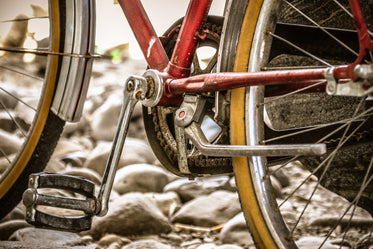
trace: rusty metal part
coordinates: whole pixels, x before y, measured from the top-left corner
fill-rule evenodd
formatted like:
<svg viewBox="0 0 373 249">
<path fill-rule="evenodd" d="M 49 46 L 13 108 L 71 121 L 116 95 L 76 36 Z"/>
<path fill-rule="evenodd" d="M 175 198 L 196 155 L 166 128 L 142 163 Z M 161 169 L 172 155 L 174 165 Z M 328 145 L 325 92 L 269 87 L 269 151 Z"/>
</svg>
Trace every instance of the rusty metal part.
<svg viewBox="0 0 373 249">
<path fill-rule="evenodd" d="M 24 193 L 23 198 L 23 202 L 26 207 L 26 221 L 39 227 L 59 229 L 60 230 L 67 230 L 76 232 L 90 229 L 92 216 L 96 209 L 96 200 L 94 194 L 95 186 L 93 182 L 80 177 L 66 175 L 43 173 L 39 173 L 35 174 L 32 174 L 29 179 L 29 188 Z M 74 216 L 60 216 L 48 214 L 38 210 L 38 206 L 48 206 L 83 211 L 86 215 Z M 40 194 L 38 190 L 46 188 L 64 189 L 81 195 L 85 198 L 79 199 L 62 197 Z"/>
<path fill-rule="evenodd" d="M 173 173 L 182 176 L 192 176 L 208 174 L 213 174 L 232 173 L 231 158 L 209 157 L 203 155 L 197 151 L 189 148 L 189 153 L 187 157 L 187 168 L 185 168 L 185 163 L 182 171 L 179 169 L 178 162 L 180 156 L 179 152 L 174 124 L 173 123 L 175 112 L 178 109 L 174 107 L 159 107 L 143 108 L 143 113 L 145 128 L 148 138 L 150 144 L 157 157 L 166 168 Z M 204 45 L 217 47 L 219 43 L 222 27 L 223 20 L 219 17 L 214 17 L 210 16 L 203 27 L 204 33 L 206 36 L 205 40 L 200 41 L 200 45 Z M 182 19 L 172 25 L 161 39 L 166 49 L 167 53 L 171 54 L 176 41 Z M 209 111 L 209 115 L 218 117 L 217 123 L 222 124 L 227 121 L 221 115 L 217 115 L 211 110 L 214 106 L 214 97 L 216 93 L 212 93 L 208 95 L 207 108 Z M 229 126 L 222 125 L 223 130 L 217 144 L 225 144 L 229 143 Z M 192 71 L 191 75 L 206 73 L 199 68 L 194 67 Z M 211 71 L 217 61 L 213 58 L 214 61 L 205 69 Z M 219 92 L 219 98 L 226 99 L 227 92 Z M 221 101 L 219 102 L 227 105 L 227 103 Z M 226 117 L 229 117 L 229 113 L 226 113 Z"/>
</svg>

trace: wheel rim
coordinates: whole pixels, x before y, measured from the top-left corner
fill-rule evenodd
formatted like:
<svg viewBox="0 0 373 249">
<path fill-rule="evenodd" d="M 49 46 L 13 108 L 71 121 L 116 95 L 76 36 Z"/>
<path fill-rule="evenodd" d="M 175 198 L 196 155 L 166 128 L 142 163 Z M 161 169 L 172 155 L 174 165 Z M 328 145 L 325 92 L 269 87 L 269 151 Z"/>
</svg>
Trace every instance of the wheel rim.
<svg viewBox="0 0 373 249">
<path fill-rule="evenodd" d="M 48 56 L 47 69 L 48 74 L 45 79 L 43 84 L 44 86 L 40 96 L 40 102 L 37 108 L 38 112 L 35 115 L 32 122 L 32 127 L 30 127 L 27 136 L 24 140 L 23 144 L 20 149 L 20 151 L 6 171 L 1 175 L 0 190 L 0 199 L 6 194 L 16 181 L 24 170 L 32 155 L 38 142 L 46 122 L 52 100 L 54 94 L 56 78 L 57 78 L 57 70 L 59 62 L 59 58 L 56 54 L 51 56 Z M 59 5 L 58 1 L 50 1 L 51 6 L 50 7 L 50 19 L 52 20 L 50 29 L 52 30 L 51 34 L 52 44 L 51 51 L 59 52 L 60 40 L 60 36 L 59 9 Z"/>
<path fill-rule="evenodd" d="M 246 130 L 246 137 L 250 144 L 257 144 L 265 141 L 269 144 L 270 139 L 268 139 L 267 135 L 262 128 L 264 123 L 263 117 L 264 117 L 263 113 L 264 88 L 258 87 L 254 87 L 247 91 L 246 96 L 246 101 L 250 103 L 249 107 L 246 111 L 246 127 L 251 127 Z M 236 170 L 239 166 L 235 166 L 236 176 L 242 173 L 242 176 L 238 176 L 238 181 L 245 181 L 245 177 L 252 177 L 254 182 L 252 185 L 245 187 L 256 189 L 251 194 L 254 200 L 252 200 L 256 205 L 258 201 L 259 209 L 264 210 L 264 211 L 269 209 L 265 205 L 271 205 L 275 203 L 275 199 L 273 199 L 271 204 L 271 198 L 265 199 L 267 194 L 271 189 L 270 184 L 266 187 L 262 180 L 263 179 L 268 179 L 271 174 L 266 172 L 267 162 L 266 158 L 255 157 L 251 159 L 250 164 L 254 167 L 251 167 L 251 172 L 240 171 Z M 270 234 L 274 235 L 273 237 L 277 236 L 278 231 L 284 232 L 284 235 L 279 235 L 279 239 L 284 236 L 289 238 L 294 237 L 299 240 L 299 235 L 297 235 L 298 225 L 301 219 L 307 220 L 307 216 L 303 214 L 303 208 L 307 212 L 307 208 L 309 209 L 310 204 L 308 200 L 296 216 L 300 216 L 293 223 L 289 223 L 286 225 L 278 224 L 276 220 L 282 216 L 277 211 L 278 215 L 265 221 L 264 224 L 267 224 L 267 228 Z M 250 65 L 248 67 L 250 71 L 256 71 L 261 70 L 262 66 L 266 66 L 266 57 L 263 62 L 260 59 L 264 58 L 261 56 L 259 51 L 264 47 L 262 43 L 266 38 L 260 37 L 260 31 L 257 30 L 254 40 L 258 42 L 252 46 Z M 318 245 L 321 247 L 325 243 L 329 243 L 326 241 L 330 235 L 335 229 L 337 225 L 333 225 L 330 229 L 325 230 L 326 236 L 323 236 Z M 250 216 L 254 215 L 250 208 L 254 205 L 250 201 L 248 197 L 243 197 L 244 198 L 248 199 L 246 204 L 248 210 L 245 210 L 245 204 L 243 204 L 246 216 L 249 216 L 248 221 L 250 224 Z M 366 161 L 365 167 L 366 171 L 364 176 L 364 180 L 368 185 L 369 180 L 371 180 L 371 176 L 368 174 L 372 164 Z M 356 209 L 356 205 L 345 205 L 346 210 L 350 208 L 352 215 L 348 215 L 349 222 L 345 226 L 349 227 L 351 223 L 352 218 Z M 282 247 L 286 248 L 295 247 L 295 244 L 283 244 L 281 241 L 280 243 L 274 238 L 273 240 L 277 247 L 281 248 Z M 340 233 L 340 231 L 338 236 L 333 236 L 336 238 L 341 238 L 339 245 L 342 245 L 349 235 L 347 233 Z M 315 185 L 311 194 L 310 199 L 314 197 L 314 193 L 316 193 L 315 196 L 319 196 L 317 192 L 320 187 L 317 180 Z M 280 210 L 285 210 L 286 203 L 290 202 L 286 199 L 283 201 L 279 202 Z M 259 240 L 258 244 L 261 246 L 261 241 L 264 238 L 271 239 L 271 237 L 264 237 L 260 234 L 256 236 L 253 231 L 255 239 L 259 235 Z M 319 173 L 321 174 L 317 174 L 320 181 L 323 182 L 324 174 Z M 271 24 L 267 24 L 264 28 L 271 31 Z M 276 204 L 272 208 L 272 213 L 276 213 Z M 327 169 L 331 165 L 334 163 L 325 163 Z M 266 1 L 263 6 L 270 6 L 271 4 Z M 255 194 L 259 195 L 259 200 L 255 200 Z M 351 108 L 353 113 L 357 108 L 355 104 L 355 107 Z M 247 162 L 239 162 L 243 165 L 239 167 L 244 168 L 244 164 Z M 368 228 L 367 232 L 371 231 L 370 232 L 370 237 L 373 230 Z M 291 232 L 287 233 L 287 225 L 288 225 Z M 241 95 L 241 104 L 245 103 Z M 311 177 L 307 175 L 304 177 L 309 180 Z M 273 224 L 273 230 L 268 224 Z M 264 199 L 264 203 L 260 204 L 263 197 Z M 360 211 L 356 211 L 356 213 L 364 214 Z M 267 219 L 266 215 L 263 213 L 264 219 Z M 240 194 L 241 198 L 245 194 L 240 193 Z M 271 116 L 267 111 L 267 115 L 271 118 Z M 308 229 L 306 232 L 312 234 Z M 321 237 L 320 233 L 315 235 Z M 369 118 L 365 117 L 365 120 L 369 120 Z M 291 191 L 289 195 L 294 195 Z M 344 136 L 347 140 L 348 135 Z M 349 130 L 349 133 L 355 132 Z M 355 240 L 351 243 L 357 243 Z M 258 105 L 262 108 L 257 108 Z M 366 115 L 371 115 L 371 110 L 369 114 Z M 368 215 L 365 212 L 365 217 Z M 233 105 L 231 106 L 237 106 L 237 104 Z M 265 123 L 268 125 L 273 125 L 271 124 Z M 239 186 L 240 191 L 241 193 L 240 184 Z M 272 36 L 268 39 L 271 40 Z M 339 225 L 338 221 L 335 222 Z M 370 143 L 370 149 L 371 147 L 371 141 Z M 305 159 L 303 162 L 307 162 Z M 255 174 L 259 174 L 256 177 Z M 251 193 L 245 193 L 249 195 Z M 347 232 L 350 229 L 346 229 Z M 358 121 L 353 121 L 356 123 Z M 274 141 L 279 141 L 274 139 Z M 235 99 L 234 97 L 231 99 Z M 267 128 L 265 131 L 267 132 Z M 310 186 L 312 185 L 310 182 Z M 366 192 L 369 190 L 365 190 Z M 293 190 L 296 191 L 297 189 Z M 248 192 L 247 190 L 244 191 Z"/>
<path fill-rule="evenodd" d="M 239 190 L 241 203 L 245 217 L 250 227 L 251 232 L 259 248 L 277 248 L 275 240 L 271 234 L 268 227 L 270 223 L 266 222 L 265 217 L 262 212 L 263 210 L 260 206 L 255 191 L 254 183 L 251 176 L 252 173 L 248 167 L 249 163 L 248 158 L 242 157 L 237 158 L 233 158 L 233 162 L 236 179 L 236 183 Z M 234 71 L 238 72 L 247 71 L 248 64 L 251 47 L 258 18 L 262 7 L 263 1 L 249 1 L 249 2 L 242 26 L 240 39 L 238 43 Z M 231 143 L 235 145 L 246 145 L 245 124 L 245 88 L 231 90 L 231 116 L 230 120 L 231 138 Z"/>
</svg>

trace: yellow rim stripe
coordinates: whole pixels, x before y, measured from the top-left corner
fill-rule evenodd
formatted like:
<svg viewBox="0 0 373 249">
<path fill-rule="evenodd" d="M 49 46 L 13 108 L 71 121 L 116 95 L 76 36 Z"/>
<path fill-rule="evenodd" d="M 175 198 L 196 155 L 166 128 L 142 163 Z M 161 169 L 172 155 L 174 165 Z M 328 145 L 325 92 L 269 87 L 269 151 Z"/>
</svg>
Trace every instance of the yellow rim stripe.
<svg viewBox="0 0 373 249">
<path fill-rule="evenodd" d="M 16 181 L 22 173 L 27 165 L 35 149 L 39 140 L 47 119 L 54 92 L 56 79 L 57 75 L 58 61 L 58 56 L 52 56 L 50 66 L 50 70 L 48 75 L 46 87 L 43 100 L 41 104 L 40 110 L 37 118 L 35 124 L 34 128 L 28 139 L 28 141 L 22 153 L 19 157 L 17 163 L 16 163 L 0 185 L 0 199 L 6 194 Z M 52 44 L 52 51 L 59 52 L 60 31 L 59 8 L 58 1 L 50 1 L 51 5 L 53 21 L 50 25 L 53 25 Z"/>
<path fill-rule="evenodd" d="M 242 206 L 245 216 L 250 226 L 251 231 L 259 248 L 263 248 L 268 249 L 273 248 L 277 248 L 262 216 L 257 200 L 251 177 L 251 173 L 249 169 L 249 165 L 248 158 L 244 157 L 237 157 L 232 159 L 236 178 L 236 183 L 238 187 Z M 263 0 L 251 0 L 248 5 L 242 26 L 236 54 L 234 72 L 245 72 L 247 71 L 252 41 Z M 245 132 L 245 88 L 231 90 L 231 115 L 230 119 L 231 137 L 231 143 L 235 145 L 246 145 Z"/>
</svg>

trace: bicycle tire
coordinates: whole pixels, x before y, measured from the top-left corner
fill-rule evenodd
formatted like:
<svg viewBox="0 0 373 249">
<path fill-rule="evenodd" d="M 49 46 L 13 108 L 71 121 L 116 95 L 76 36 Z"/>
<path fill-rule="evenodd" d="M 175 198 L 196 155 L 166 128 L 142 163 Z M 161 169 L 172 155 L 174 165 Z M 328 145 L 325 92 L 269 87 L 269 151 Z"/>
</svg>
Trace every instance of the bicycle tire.
<svg viewBox="0 0 373 249">
<path fill-rule="evenodd" d="M 290 232 L 288 227 L 281 215 L 271 186 L 267 162 L 270 162 L 269 158 L 259 157 L 253 157 L 249 158 L 241 157 L 239 158 L 233 158 L 233 162 L 237 187 L 239 192 L 242 208 L 253 238 L 258 248 L 297 248 L 292 232 L 295 228 Z M 265 64 L 267 59 L 265 55 L 263 61 L 254 61 L 250 58 L 263 58 L 263 50 L 271 48 L 271 41 L 266 41 L 266 45 L 262 42 L 260 47 L 255 45 L 255 41 L 264 41 L 263 34 L 274 30 L 274 26 L 270 25 L 266 26 L 262 23 L 270 22 L 274 23 L 275 15 L 279 12 L 269 10 L 277 8 L 276 1 L 265 1 L 251 1 L 247 4 L 243 0 L 240 7 L 246 10 L 244 20 L 239 28 L 229 30 L 226 32 L 239 32 L 240 36 L 237 42 L 237 47 L 232 46 L 227 50 L 236 52 L 234 66 L 228 65 L 223 69 L 227 71 L 232 70 L 237 72 L 248 71 L 257 71 Z M 242 88 L 232 90 L 231 97 L 231 115 L 230 124 L 231 134 L 231 143 L 238 145 L 250 144 L 252 145 L 257 144 L 265 139 L 266 132 L 264 128 L 263 105 L 262 105 L 265 94 L 265 87 L 252 87 L 247 89 Z M 228 21 L 235 16 L 234 9 L 228 17 Z M 320 246 L 325 243 L 329 235 L 320 243 Z M 366 164 L 367 173 L 365 173 L 367 177 L 369 173 L 369 168 Z M 369 158 L 364 162 L 369 164 Z M 370 205 L 366 205 L 367 211 Z M 344 241 L 346 234 L 343 234 Z M 263 12 L 268 12 L 264 16 Z M 256 107 L 261 105 L 261 109 Z M 317 177 L 323 177 L 318 174 Z M 307 159 L 301 162 L 306 162 Z"/>
<path fill-rule="evenodd" d="M 27 188 L 29 175 L 43 170 L 48 162 L 52 154 L 62 132 L 65 122 L 50 110 L 56 87 L 61 66 L 62 57 L 57 55 L 49 55 L 46 68 L 42 90 L 35 115 L 22 146 L 8 168 L 2 175 L 0 179 L 0 218 L 2 218 L 10 212 L 20 201 L 22 197 L 23 191 Z M 50 51 L 55 52 L 60 52 L 64 42 L 64 34 L 60 31 L 65 29 L 65 6 L 63 1 L 50 1 L 49 15 L 50 25 Z"/>
</svg>

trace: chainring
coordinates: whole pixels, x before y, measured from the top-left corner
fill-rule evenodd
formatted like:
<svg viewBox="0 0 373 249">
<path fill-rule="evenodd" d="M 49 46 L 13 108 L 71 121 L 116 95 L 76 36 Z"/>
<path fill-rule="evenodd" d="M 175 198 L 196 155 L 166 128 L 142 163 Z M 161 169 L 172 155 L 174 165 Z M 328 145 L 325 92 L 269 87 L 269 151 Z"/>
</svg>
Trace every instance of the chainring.
<svg viewBox="0 0 373 249">
<path fill-rule="evenodd" d="M 186 140 L 186 147 L 189 148 L 187 158 L 188 168 L 191 174 L 182 173 L 179 169 L 178 164 L 178 149 L 175 136 L 174 117 L 177 107 L 166 107 L 159 106 L 150 108 L 143 107 L 143 114 L 144 124 L 149 143 L 158 159 L 166 169 L 175 174 L 181 176 L 195 177 L 201 175 L 206 175 L 232 173 L 232 158 L 208 157 L 200 153 Z M 202 29 L 206 35 L 205 39 L 199 41 L 198 47 L 209 46 L 216 48 L 218 47 L 222 30 L 223 18 L 215 16 L 209 16 Z M 161 38 L 161 40 L 169 57 L 171 56 L 174 48 L 183 19 L 180 19 L 169 28 Z M 222 133 L 219 138 L 215 143 L 222 144 L 229 144 L 229 120 L 219 120 L 222 129 Z M 214 117 L 214 107 L 215 93 L 207 93 L 207 108 L 206 115 Z M 211 72 L 212 68 L 216 66 L 216 59 L 212 63 L 212 67 L 210 64 L 203 70 L 198 66 L 194 66 L 196 57 L 192 66 L 191 75 L 195 75 L 203 73 L 207 73 L 206 70 Z M 218 93 L 223 95 L 228 98 L 229 92 Z M 229 117 L 229 114 L 225 116 Z"/>
</svg>

